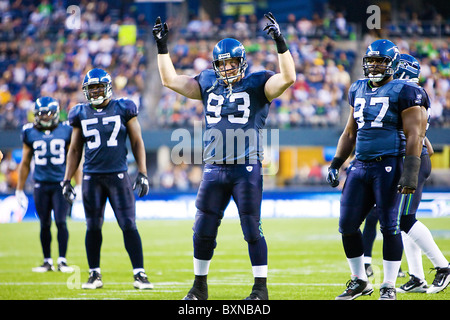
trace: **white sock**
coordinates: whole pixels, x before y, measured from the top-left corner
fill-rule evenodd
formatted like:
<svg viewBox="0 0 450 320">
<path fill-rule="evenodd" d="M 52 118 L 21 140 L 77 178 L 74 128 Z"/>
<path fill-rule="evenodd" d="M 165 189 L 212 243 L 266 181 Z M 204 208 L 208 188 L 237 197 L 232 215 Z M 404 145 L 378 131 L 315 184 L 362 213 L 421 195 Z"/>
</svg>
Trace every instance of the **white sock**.
<svg viewBox="0 0 450 320">
<path fill-rule="evenodd" d="M 411 239 L 409 235 L 402 231 L 401 233 L 403 242 L 404 250 L 408 265 L 408 271 L 410 275 L 413 275 L 418 278 L 424 280 L 425 278 L 422 261 L 422 252 L 415 242 Z"/>
<path fill-rule="evenodd" d="M 52 258 L 44 258 L 44 263 L 48 262 L 50 265 L 53 265 L 53 261 Z"/>
<path fill-rule="evenodd" d="M 348 262 L 352 275 L 353 276 L 357 277 L 359 279 L 366 281 L 368 280 L 365 270 L 364 263 L 364 255 L 361 255 L 363 256 L 352 258 L 347 258 Z"/>
<path fill-rule="evenodd" d="M 133 274 L 135 275 L 140 272 L 144 272 L 145 274 L 145 272 L 144 268 L 136 268 L 134 269 L 133 270 Z"/>
<path fill-rule="evenodd" d="M 372 257 L 370 256 L 364 256 L 364 264 L 371 264 L 372 260 Z"/>
<path fill-rule="evenodd" d="M 64 263 L 62 262 L 67 263 L 66 258 L 64 257 L 58 257 L 57 262 L 57 264 Z"/>
<path fill-rule="evenodd" d="M 252 266 L 253 276 L 256 278 L 267 278 L 268 270 L 268 266 L 266 265 L 262 265 L 258 266 Z"/>
<path fill-rule="evenodd" d="M 401 265 L 401 260 L 399 261 L 391 261 L 383 260 L 384 278 L 383 283 L 387 283 L 394 286 L 395 287 L 396 280 L 398 275 L 399 269 Z"/>
<path fill-rule="evenodd" d="M 93 269 L 89 269 L 89 273 L 93 272 L 94 271 L 99 272 L 97 273 L 101 274 L 101 272 L 100 268 L 91 268 Z"/>
<path fill-rule="evenodd" d="M 419 247 L 430 260 L 435 267 L 440 267 L 444 268 L 448 266 L 449 263 L 440 250 L 436 244 L 428 228 L 424 224 L 417 220 L 408 233 L 410 237 Z"/>
<path fill-rule="evenodd" d="M 193 257 L 194 271 L 194 275 L 203 276 L 208 274 L 211 260 L 202 260 L 194 258 Z"/>
</svg>

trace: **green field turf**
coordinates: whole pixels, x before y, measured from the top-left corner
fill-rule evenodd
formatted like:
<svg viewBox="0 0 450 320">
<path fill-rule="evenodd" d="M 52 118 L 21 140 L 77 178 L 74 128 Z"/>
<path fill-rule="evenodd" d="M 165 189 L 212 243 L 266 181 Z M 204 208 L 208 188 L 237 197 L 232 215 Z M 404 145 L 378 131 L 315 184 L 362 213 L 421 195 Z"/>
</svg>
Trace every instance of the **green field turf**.
<svg viewBox="0 0 450 320">
<path fill-rule="evenodd" d="M 101 264 L 104 287 L 94 291 L 79 289 L 88 276 L 88 269 L 84 245 L 85 223 L 68 221 L 70 235 L 67 262 L 76 268 L 73 274 L 50 272 L 43 274 L 33 273 L 31 269 L 41 264 L 42 256 L 39 238 L 39 223 L 35 221 L 0 225 L 0 300 L 30 300 L 53 299 L 62 300 L 77 299 L 180 300 L 190 288 L 193 280 L 192 253 L 192 220 L 140 220 L 138 224 L 144 247 L 145 267 L 150 280 L 155 286 L 154 290 L 139 291 L 134 289 L 130 262 L 124 248 L 121 231 L 115 222 L 105 222 L 103 229 L 103 240 Z M 295 219 L 267 219 L 262 222 L 269 249 L 269 274 L 268 285 L 270 298 L 277 300 L 332 300 L 343 291 L 350 275 L 337 228 L 337 219 L 316 219 L 299 218 Z M 253 280 L 246 245 L 237 219 L 225 219 L 219 230 L 218 243 L 208 277 L 210 300 L 239 300 L 246 297 L 250 292 Z M 431 230 L 437 243 L 446 257 L 450 258 L 450 217 L 420 219 Z M 381 254 L 382 241 L 379 234 L 374 247 L 373 267 L 376 274 L 372 280 L 376 289 L 372 296 L 358 298 L 362 300 L 378 300 L 382 261 Z M 438 294 L 398 294 L 398 300 L 450 300 L 450 294 L 448 289 Z M 428 270 L 433 266 L 424 255 L 424 269 L 429 285 L 433 281 L 435 272 Z M 56 228 L 53 224 L 52 256 L 56 264 L 57 254 Z M 397 281 L 397 285 L 405 283 L 408 279 L 404 278 Z M 403 270 L 408 270 L 405 258 L 402 263 Z"/>
</svg>

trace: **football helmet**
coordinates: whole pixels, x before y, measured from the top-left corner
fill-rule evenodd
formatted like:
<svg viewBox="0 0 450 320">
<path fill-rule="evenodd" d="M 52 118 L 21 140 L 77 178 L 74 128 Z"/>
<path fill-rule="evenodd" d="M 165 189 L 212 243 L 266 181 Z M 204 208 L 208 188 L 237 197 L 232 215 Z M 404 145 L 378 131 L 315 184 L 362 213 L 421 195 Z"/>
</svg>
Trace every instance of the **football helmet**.
<svg viewBox="0 0 450 320">
<path fill-rule="evenodd" d="M 51 97 L 45 96 L 39 98 L 35 101 L 34 116 L 35 114 L 34 125 L 39 129 L 51 129 L 57 126 L 59 122 L 60 111 L 60 107 L 58 101 Z"/>
<path fill-rule="evenodd" d="M 363 66 L 364 76 L 375 82 L 379 82 L 391 76 L 393 76 L 397 69 L 400 59 L 400 53 L 398 48 L 392 41 L 385 39 L 375 41 L 369 45 L 363 58 Z"/>
<path fill-rule="evenodd" d="M 112 96 L 112 83 L 111 76 L 107 72 L 102 69 L 98 68 L 94 68 L 87 72 L 82 85 L 82 88 L 86 98 L 92 105 L 97 106 L 101 104 Z M 97 86 L 100 84 L 102 86 Z"/>
<path fill-rule="evenodd" d="M 237 40 L 232 38 L 227 38 L 218 42 L 215 46 L 213 50 L 213 60 L 212 62 L 213 68 L 216 74 L 217 80 L 222 81 L 226 80 L 228 84 L 232 83 L 242 75 L 243 76 L 247 67 L 246 54 L 244 46 Z M 238 66 L 226 69 L 226 59 L 238 58 Z M 235 70 L 238 72 L 235 75 Z M 227 75 L 231 73 L 231 76 Z"/>
<path fill-rule="evenodd" d="M 412 56 L 408 54 L 401 54 L 400 56 L 400 60 L 398 68 L 394 75 L 395 80 L 396 79 L 410 79 L 416 82 L 420 81 L 419 80 L 420 70 L 421 68 L 419 63 L 417 59 Z"/>
</svg>

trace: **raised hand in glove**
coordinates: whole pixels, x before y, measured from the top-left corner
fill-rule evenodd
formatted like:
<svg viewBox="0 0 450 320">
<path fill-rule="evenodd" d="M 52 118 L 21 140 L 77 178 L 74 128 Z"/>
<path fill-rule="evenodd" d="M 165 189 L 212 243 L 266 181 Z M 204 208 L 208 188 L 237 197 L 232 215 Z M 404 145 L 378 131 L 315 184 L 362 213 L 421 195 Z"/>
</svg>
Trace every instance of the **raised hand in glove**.
<svg viewBox="0 0 450 320">
<path fill-rule="evenodd" d="M 276 20 L 271 12 L 267 13 L 269 14 L 265 14 L 265 16 L 269 21 L 266 25 L 263 30 L 265 31 L 275 40 L 277 48 L 277 53 L 281 54 L 287 51 L 288 49 L 286 42 L 284 38 L 281 33 L 280 28 Z"/>
<path fill-rule="evenodd" d="M 149 190 L 149 183 L 148 179 L 146 175 L 142 173 L 138 173 L 138 175 L 133 185 L 133 190 L 136 190 L 139 197 L 142 197 L 148 194 Z"/>
<path fill-rule="evenodd" d="M 70 182 L 70 180 L 64 180 L 62 183 L 62 193 L 67 202 L 71 205 L 72 205 L 76 197 L 76 195 L 75 191 Z"/>
<path fill-rule="evenodd" d="M 164 54 L 168 53 L 167 41 L 168 39 L 168 27 L 166 23 L 162 23 L 161 18 L 158 16 L 155 22 L 155 24 L 153 28 L 153 35 L 156 41 L 158 50 L 158 54 Z"/>
</svg>

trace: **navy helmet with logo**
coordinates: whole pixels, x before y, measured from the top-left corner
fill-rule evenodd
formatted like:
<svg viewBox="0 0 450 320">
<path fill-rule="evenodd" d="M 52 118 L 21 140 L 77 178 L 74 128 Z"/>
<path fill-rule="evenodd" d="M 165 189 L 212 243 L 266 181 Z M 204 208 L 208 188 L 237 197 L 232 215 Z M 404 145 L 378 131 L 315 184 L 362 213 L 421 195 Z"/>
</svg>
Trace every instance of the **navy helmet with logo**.
<svg viewBox="0 0 450 320">
<path fill-rule="evenodd" d="M 58 101 L 51 97 L 45 96 L 39 98 L 35 101 L 34 116 L 35 114 L 34 124 L 39 130 L 44 129 L 51 129 L 57 126 L 59 122 L 60 111 L 60 107 Z"/>
<path fill-rule="evenodd" d="M 220 41 L 214 46 L 213 53 L 213 59 L 212 64 L 218 80 L 227 80 L 228 83 L 232 82 L 239 77 L 244 75 L 247 67 L 246 54 L 244 46 L 237 40 L 232 38 L 227 38 Z M 225 60 L 232 58 L 237 58 L 239 62 L 237 68 L 225 69 Z M 228 77 L 227 73 L 236 69 L 238 69 L 237 75 L 229 76 Z M 224 67 L 221 71 L 220 69 L 221 64 Z"/>
<path fill-rule="evenodd" d="M 393 76 L 397 69 L 400 61 L 400 52 L 397 46 L 389 40 L 385 39 L 381 39 L 375 41 L 369 45 L 363 58 L 363 66 L 364 76 L 375 82 L 379 82 L 391 76 Z"/>
<path fill-rule="evenodd" d="M 401 54 L 400 56 L 400 60 L 398 68 L 395 74 L 394 73 L 394 78 L 399 79 L 410 79 L 417 82 L 419 81 L 420 72 L 421 66 L 420 68 L 420 64 L 417 59 L 412 56 L 408 54 Z"/>
<path fill-rule="evenodd" d="M 111 77 L 105 70 L 98 68 L 94 68 L 87 72 L 82 85 L 82 88 L 86 98 L 89 102 L 95 106 L 102 104 L 107 99 L 111 98 L 112 94 L 112 82 Z M 96 86 L 99 84 L 104 86 Z"/>
</svg>

